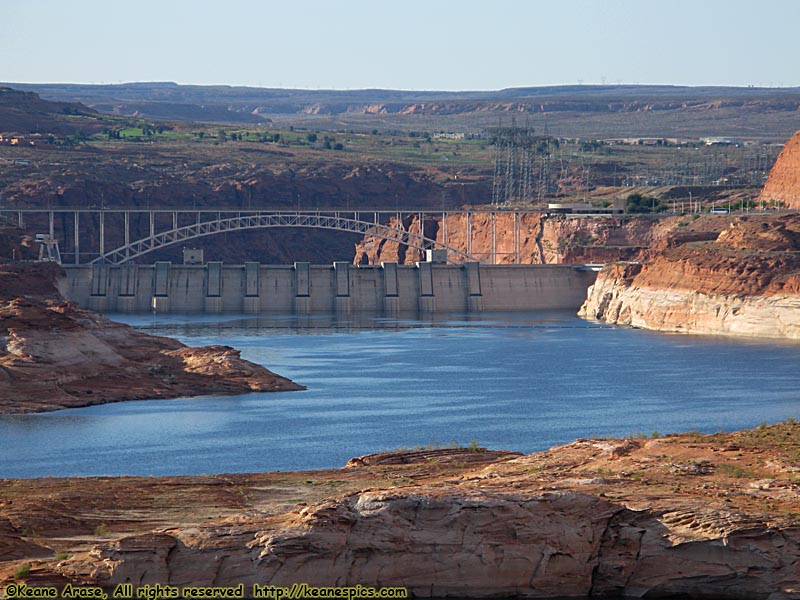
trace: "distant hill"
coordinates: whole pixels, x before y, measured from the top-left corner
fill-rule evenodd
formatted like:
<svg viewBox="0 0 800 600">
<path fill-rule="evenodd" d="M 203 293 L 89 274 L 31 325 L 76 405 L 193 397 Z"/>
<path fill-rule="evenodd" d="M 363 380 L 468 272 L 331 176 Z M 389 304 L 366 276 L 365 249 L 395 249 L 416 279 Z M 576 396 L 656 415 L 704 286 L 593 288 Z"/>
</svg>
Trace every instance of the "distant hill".
<svg viewBox="0 0 800 600">
<path fill-rule="evenodd" d="M 17 90 L 6 87 L 0 87 L 0 132 L 21 134 L 40 133 L 47 133 L 59 135 L 70 135 L 78 131 L 93 132 L 101 129 L 103 124 L 97 111 L 78 102 L 71 102 L 44 100 L 36 93 Z"/>
<path fill-rule="evenodd" d="M 247 124 L 278 122 L 331 130 L 350 129 L 476 131 L 515 119 L 519 125 L 527 122 L 538 129 L 569 137 L 608 137 L 629 136 L 700 137 L 717 135 L 776 142 L 785 140 L 788 133 L 800 128 L 800 88 L 693 87 L 662 85 L 576 85 L 514 88 L 492 91 L 414 91 L 374 89 L 354 90 L 311 90 L 212 85 L 180 85 L 170 82 L 142 82 L 111 85 L 59 84 L 6 84 L 14 88 L 40 94 L 42 98 L 59 102 L 79 102 L 102 113 L 152 119 Z"/>
<path fill-rule="evenodd" d="M 576 85 L 514 88 L 492 91 L 414 91 L 374 89 L 354 90 L 311 90 L 212 85 L 180 85 L 170 82 L 142 82 L 111 85 L 57 84 L 6 84 L 17 89 L 39 93 L 42 98 L 63 102 L 80 102 L 103 113 L 155 119 L 251 124 L 276 121 L 326 129 L 357 128 L 448 130 L 476 131 L 515 118 L 520 125 L 529 120 L 538 129 L 550 127 L 556 135 L 593 137 L 616 136 L 692 136 L 725 135 L 780 142 L 800 126 L 800 88 L 691 87 L 664 85 Z"/>
</svg>

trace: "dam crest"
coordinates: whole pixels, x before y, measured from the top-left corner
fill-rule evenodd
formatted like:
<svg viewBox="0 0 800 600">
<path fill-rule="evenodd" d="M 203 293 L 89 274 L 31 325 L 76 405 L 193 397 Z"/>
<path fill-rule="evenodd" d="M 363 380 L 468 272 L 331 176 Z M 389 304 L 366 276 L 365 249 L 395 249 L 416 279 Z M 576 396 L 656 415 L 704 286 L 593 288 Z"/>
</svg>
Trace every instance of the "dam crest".
<svg viewBox="0 0 800 600">
<path fill-rule="evenodd" d="M 60 287 L 64 297 L 82 307 L 103 312 L 144 313 L 154 311 L 160 313 L 333 314 L 369 313 L 390 316 L 402 313 L 485 312 L 578 309 L 587 297 L 587 288 L 595 282 L 596 270 L 584 265 L 502 265 L 468 262 L 458 265 L 423 261 L 409 266 L 386 261 L 380 265 L 356 265 L 343 261 L 328 266 L 297 262 L 292 265 L 271 265 L 249 262 L 242 264 L 207 263 L 178 265 L 166 262 L 143 265 L 127 263 L 120 264 L 64 265 L 66 276 Z"/>
</svg>

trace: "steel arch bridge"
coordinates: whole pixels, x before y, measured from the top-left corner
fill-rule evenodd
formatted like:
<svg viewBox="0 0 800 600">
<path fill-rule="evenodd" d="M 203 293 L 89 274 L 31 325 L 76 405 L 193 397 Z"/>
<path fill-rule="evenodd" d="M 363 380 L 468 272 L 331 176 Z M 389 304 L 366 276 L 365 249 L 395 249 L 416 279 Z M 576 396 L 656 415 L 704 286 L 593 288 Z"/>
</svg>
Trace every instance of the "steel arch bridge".
<svg viewBox="0 0 800 600">
<path fill-rule="evenodd" d="M 513 261 L 519 263 L 521 218 L 529 211 L 479 210 L 431 211 L 427 210 L 238 210 L 212 208 L 198 209 L 112 209 L 90 208 L 18 209 L 0 208 L 0 219 L 43 232 L 48 231 L 49 239 L 61 245 L 60 252 L 66 262 L 77 265 L 98 263 L 119 264 L 134 260 L 148 253 L 202 237 L 228 232 L 274 228 L 297 227 L 325 229 L 373 236 L 418 250 L 437 249 L 446 250 L 449 260 L 496 262 L 500 255 L 513 254 Z M 472 246 L 472 226 L 477 217 L 491 229 L 491 252 L 474 253 Z M 496 229 L 499 214 L 503 216 L 514 229 L 513 251 L 497 252 Z M 459 226 L 462 248 L 449 244 L 447 222 L 451 216 L 460 216 L 449 227 Z M 425 230 L 425 219 L 438 221 L 441 235 Z M 404 224 L 416 217 L 419 231 L 409 231 Z M 125 240 L 121 245 L 109 249 L 106 240 Z"/>
<path fill-rule="evenodd" d="M 120 264 L 137 258 L 147 253 L 190 240 L 225 232 L 284 227 L 314 228 L 373 235 L 382 239 L 396 241 L 415 249 L 422 250 L 434 248 L 443 249 L 466 260 L 475 260 L 472 256 L 458 249 L 443 244 L 421 233 L 410 232 L 398 226 L 393 227 L 374 220 L 370 221 L 362 219 L 359 213 L 331 213 L 313 212 L 309 213 L 260 212 L 252 214 L 238 214 L 234 216 L 219 216 L 215 219 L 202 221 L 180 227 L 175 227 L 123 245 L 97 257 L 90 264 L 101 262 Z"/>
</svg>

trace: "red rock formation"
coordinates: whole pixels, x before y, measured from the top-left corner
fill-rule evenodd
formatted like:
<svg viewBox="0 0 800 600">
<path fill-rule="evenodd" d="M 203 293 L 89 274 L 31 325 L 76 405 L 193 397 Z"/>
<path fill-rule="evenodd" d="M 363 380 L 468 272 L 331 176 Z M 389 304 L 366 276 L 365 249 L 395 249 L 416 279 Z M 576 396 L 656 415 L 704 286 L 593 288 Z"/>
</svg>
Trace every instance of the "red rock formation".
<svg viewBox="0 0 800 600">
<path fill-rule="evenodd" d="M 788 422 L 730 434 L 685 434 L 653 439 L 583 440 L 527 456 L 477 450 L 473 461 L 464 459 L 469 450 L 416 451 L 363 457 L 333 471 L 156 478 L 105 478 L 94 480 L 19 480 L 6 483 L 0 514 L 12 527 L 0 528 L 0 541 L 27 541 L 19 529 L 37 527 L 37 548 L 17 547 L 0 566 L 0 582 L 9 580 L 15 567 L 27 560 L 33 581 L 84 582 L 110 590 L 118 583 L 182 586 L 245 586 L 248 595 L 254 584 L 280 586 L 304 583 L 314 586 L 405 586 L 416 597 L 649 597 L 790 598 L 800 590 L 800 537 L 795 460 L 800 424 Z M 68 559 L 35 558 L 40 549 L 51 545 L 71 551 Z M 89 533 L 97 521 L 108 523 L 104 541 Z M 340 492 L 324 496 L 332 485 Z M 163 506 L 172 507 L 166 521 Z"/>
<path fill-rule="evenodd" d="M 703 245 L 671 245 L 652 251 L 649 259 L 641 264 L 611 266 L 600 273 L 580 314 L 610 322 L 661 330 L 697 333 L 800 338 L 800 255 L 800 215 L 786 215 L 778 217 L 742 218 L 731 223 L 728 229 L 721 232 L 715 242 Z"/>
<path fill-rule="evenodd" d="M 800 209 L 800 130 L 789 139 L 777 159 L 775 164 L 770 172 L 768 179 L 760 195 L 760 200 L 767 202 L 773 201 L 782 202 L 786 208 Z"/>
<path fill-rule="evenodd" d="M 493 230 L 490 213 L 476 212 L 467 217 L 465 213 L 454 213 L 444 218 L 425 219 L 424 230 L 425 236 L 463 253 L 471 253 L 475 258 L 487 263 L 510 264 L 515 263 L 514 246 L 515 225 L 513 213 L 498 212 Z M 392 239 L 386 240 L 374 235 L 366 235 L 364 239 L 356 244 L 355 264 L 379 264 L 383 261 L 411 264 L 425 259 L 423 253 L 402 244 L 402 236 L 390 235 Z M 520 264 L 537 264 L 542 262 L 539 241 L 542 223 L 545 217 L 544 213 L 528 213 L 520 216 L 518 226 L 520 241 Z M 404 230 L 418 235 L 421 231 L 418 217 L 414 216 L 402 223 Z M 452 252 L 447 259 L 453 262 L 462 262 L 465 257 Z M 398 220 L 392 219 L 388 225 L 395 227 Z M 496 242 L 492 246 L 492 236 Z"/>
<path fill-rule="evenodd" d="M 175 340 L 148 335 L 58 299 L 57 278 L 61 273 L 59 266 L 49 263 L 0 265 L 0 414 L 38 412 L 135 399 L 170 398 L 208 394 L 236 394 L 254 391 L 300 390 L 304 388 L 260 366 L 240 358 L 238 350 L 225 346 L 190 348 Z"/>
<path fill-rule="evenodd" d="M 463 175 L 454 185 L 452 175 L 432 167 L 418 168 L 389 163 L 369 164 L 332 163 L 322 164 L 292 164 L 293 154 L 274 150 L 280 155 L 272 165 L 182 163 L 166 168 L 161 164 L 152 168 L 139 165 L 138 158 L 122 157 L 110 164 L 100 161 L 53 173 L 35 172 L 4 183 L 0 177 L 4 200 L 12 207 L 161 207 L 226 207 L 238 210 L 260 207 L 285 210 L 323 208 L 333 206 L 344 209 L 402 206 L 429 207 L 453 206 L 457 203 L 484 201 L 490 181 Z M 250 232 L 231 232 L 197 239 L 192 243 L 206 249 L 206 257 L 229 262 L 248 260 L 286 264 L 296 261 L 308 261 L 318 264 L 349 258 L 357 235 L 316 229 L 275 228 Z M 107 250 L 122 245 L 124 237 L 120 220 L 108 219 L 106 223 L 105 241 Z M 133 213 L 130 223 L 132 239 L 149 236 L 149 218 Z M 88 216 L 80 221 L 86 239 L 97 239 L 100 222 Z M 180 260 L 180 247 L 149 253 L 146 260 Z M 55 214 L 55 230 L 71 240 L 71 216 Z M 28 224 L 32 232 L 46 232 L 48 227 L 46 214 L 37 218 L 29 215 Z M 11 254 L 0 247 L 0 256 L 11 258 Z"/>
<path fill-rule="evenodd" d="M 693 221 L 683 217 L 656 219 L 637 217 L 581 218 L 569 219 L 548 216 L 544 213 L 528 213 L 520 215 L 516 227 L 519 232 L 519 264 L 554 264 L 608 262 L 637 259 L 650 246 L 671 238 L 679 242 L 713 240 L 727 224 L 727 218 L 703 216 Z M 466 214 L 453 213 L 446 218 L 426 219 L 424 229 L 426 236 L 465 253 L 470 249 L 472 255 L 483 263 L 512 264 L 517 260 L 514 254 L 515 225 L 513 213 L 498 211 L 493 229 L 490 213 L 476 212 L 471 215 L 469 229 Z M 375 235 L 368 235 L 356 245 L 354 264 L 379 264 L 383 261 L 411 264 L 424 258 L 421 253 L 405 246 L 400 235 L 390 234 L 391 239 L 385 240 Z M 420 232 L 418 217 L 410 217 L 402 225 L 406 231 L 416 234 Z M 448 258 L 451 262 L 461 262 L 464 257 L 451 253 Z M 389 225 L 396 226 L 398 220 L 392 219 Z M 471 229 L 471 239 L 468 245 L 468 233 Z M 492 241 L 495 237 L 494 256 Z"/>
</svg>

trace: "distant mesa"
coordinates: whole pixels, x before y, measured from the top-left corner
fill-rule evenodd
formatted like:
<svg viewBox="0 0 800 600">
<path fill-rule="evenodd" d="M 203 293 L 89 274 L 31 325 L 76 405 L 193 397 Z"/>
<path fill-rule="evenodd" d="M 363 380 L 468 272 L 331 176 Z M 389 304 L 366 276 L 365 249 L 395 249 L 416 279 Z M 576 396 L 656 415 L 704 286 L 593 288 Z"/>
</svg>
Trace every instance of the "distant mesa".
<svg viewBox="0 0 800 600">
<path fill-rule="evenodd" d="M 89 133 L 99 131 L 104 125 L 97 119 L 99 112 L 78 102 L 44 100 L 36 92 L 24 91 L 0 86 L 0 133 L 10 134 L 47 133 L 61 135 L 73 134 L 79 130 Z"/>
<path fill-rule="evenodd" d="M 554 86 L 475 91 L 395 90 L 386 89 L 332 90 L 284 89 L 221 85 L 182 85 L 171 82 L 134 82 L 113 85 L 0 83 L 16 89 L 39 93 L 44 98 L 55 100 L 77 100 L 102 112 L 129 116 L 135 113 L 153 119 L 259 124 L 267 118 L 314 118 L 324 116 L 396 116 L 402 120 L 409 117 L 439 118 L 496 119 L 507 114 L 552 114 L 568 118 L 574 114 L 593 115 L 644 114 L 667 121 L 663 126 L 671 129 L 670 115 L 690 112 L 694 115 L 707 113 L 717 125 L 731 114 L 776 115 L 794 115 L 800 106 L 800 88 L 776 90 L 764 88 L 649 86 Z M 741 130 L 724 131 L 725 135 L 740 134 Z"/>
<path fill-rule="evenodd" d="M 8 87 L 0 87 L 0 108 L 5 110 L 14 109 L 30 113 L 45 114 L 49 113 L 70 114 L 96 115 L 97 111 L 78 102 L 51 101 L 42 99 L 38 93 L 32 92 L 22 91 Z"/>
<path fill-rule="evenodd" d="M 760 197 L 761 200 L 767 203 L 771 201 L 782 202 L 785 208 L 795 209 L 800 208 L 800 130 L 790 138 L 784 147 L 771 171 Z"/>
</svg>

